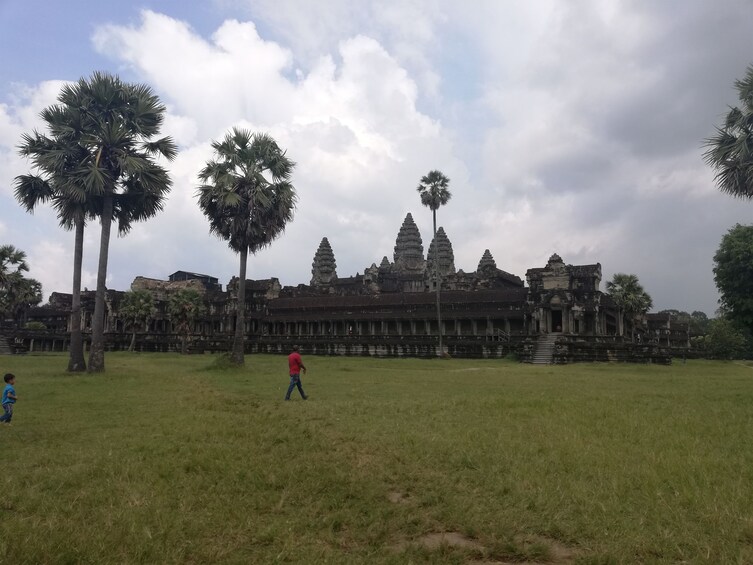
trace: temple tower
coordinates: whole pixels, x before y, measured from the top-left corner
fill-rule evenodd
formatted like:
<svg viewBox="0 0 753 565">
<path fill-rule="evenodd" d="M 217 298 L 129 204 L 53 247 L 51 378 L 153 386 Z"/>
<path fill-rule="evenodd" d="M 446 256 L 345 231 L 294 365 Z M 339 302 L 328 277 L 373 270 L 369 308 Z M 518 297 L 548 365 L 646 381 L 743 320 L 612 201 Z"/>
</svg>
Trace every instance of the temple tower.
<svg viewBox="0 0 753 565">
<path fill-rule="evenodd" d="M 492 271 L 496 270 L 497 266 L 488 248 L 486 249 L 478 265 L 477 270 L 478 272 L 487 271 L 487 270 Z"/>
<path fill-rule="evenodd" d="M 435 271 L 434 261 L 435 259 L 435 245 L 438 249 L 439 263 L 439 272 L 440 276 L 444 276 L 455 273 L 454 259 L 454 255 L 451 243 L 444 230 L 443 227 L 438 227 L 435 239 L 431 243 L 427 255 L 427 265 L 426 272 L 428 277 L 433 278 Z"/>
<path fill-rule="evenodd" d="M 335 257 L 328 240 L 325 236 L 321 242 L 317 251 L 316 251 L 312 265 L 312 273 L 311 286 L 326 286 L 331 284 L 337 278 Z"/>
<path fill-rule="evenodd" d="M 394 264 L 396 269 L 403 272 L 408 272 L 419 273 L 423 272 L 425 264 L 423 253 L 423 247 L 420 233 L 410 213 L 408 213 L 398 233 L 394 250 Z"/>
</svg>

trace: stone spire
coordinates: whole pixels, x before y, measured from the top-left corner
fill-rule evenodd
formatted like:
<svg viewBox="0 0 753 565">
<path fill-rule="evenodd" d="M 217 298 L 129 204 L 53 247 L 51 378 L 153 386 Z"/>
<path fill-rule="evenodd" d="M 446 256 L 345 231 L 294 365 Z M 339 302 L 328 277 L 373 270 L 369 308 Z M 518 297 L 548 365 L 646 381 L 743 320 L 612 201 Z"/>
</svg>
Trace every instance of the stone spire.
<svg viewBox="0 0 753 565">
<path fill-rule="evenodd" d="M 488 248 L 484 252 L 482 257 L 478 265 L 477 271 L 479 272 L 483 270 L 490 269 L 497 269 L 496 264 Z"/>
<path fill-rule="evenodd" d="M 398 233 L 394 250 L 394 263 L 397 270 L 401 271 L 418 272 L 422 272 L 424 268 L 423 246 L 420 233 L 410 213 L 408 213 Z"/>
<path fill-rule="evenodd" d="M 455 273 L 454 256 L 451 243 L 443 228 L 438 227 L 435 239 L 431 243 L 427 255 L 427 275 L 432 276 L 434 273 L 435 245 L 438 245 L 439 265 L 439 272 L 441 276 Z"/>
<path fill-rule="evenodd" d="M 335 257 L 328 240 L 325 236 L 321 242 L 317 251 L 316 251 L 312 265 L 312 273 L 311 286 L 325 286 L 330 284 L 337 278 Z"/>
</svg>

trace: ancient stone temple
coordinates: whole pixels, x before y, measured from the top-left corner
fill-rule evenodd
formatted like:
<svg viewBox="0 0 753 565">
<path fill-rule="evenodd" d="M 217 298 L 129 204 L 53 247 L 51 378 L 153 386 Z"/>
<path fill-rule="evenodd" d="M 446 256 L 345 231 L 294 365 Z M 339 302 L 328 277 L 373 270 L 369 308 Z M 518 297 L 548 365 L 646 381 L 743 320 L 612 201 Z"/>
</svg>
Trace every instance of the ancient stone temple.
<svg viewBox="0 0 753 565">
<path fill-rule="evenodd" d="M 513 354 L 523 360 L 560 363 L 581 360 L 622 360 L 667 362 L 670 350 L 688 346 L 687 328 L 649 317 L 625 321 L 611 298 L 600 291 L 601 264 L 569 265 L 555 252 L 545 266 L 528 269 L 525 284 L 521 278 L 499 268 L 489 249 L 485 249 L 475 271 L 456 270 L 452 245 L 443 228 L 438 229 L 425 258 L 421 234 L 409 212 L 397 232 L 392 263 L 386 256 L 353 276 L 338 277 L 335 254 L 327 237 L 323 237 L 313 257 L 310 283 L 283 287 L 276 278 L 248 281 L 245 319 L 246 349 L 250 352 L 286 352 L 294 342 L 309 354 L 437 357 L 438 334 L 441 330 L 448 354 L 460 357 L 501 357 Z M 196 321 L 191 346 L 194 351 L 228 351 L 235 331 L 238 279 L 233 277 L 224 290 L 214 277 L 178 270 L 165 281 L 136 277 L 131 288 L 153 291 L 158 309 L 147 332 L 137 341 L 144 350 L 173 351 L 178 341 L 169 318 L 167 304 L 171 293 L 182 288 L 200 289 L 206 304 L 205 315 Z M 55 331 L 18 338 L 44 348 L 65 345 L 65 312 L 70 311 L 70 295 L 53 292 L 49 305 L 29 311 L 29 319 L 47 323 Z M 123 291 L 108 290 L 106 327 L 110 349 L 126 348 L 130 337 L 118 310 Z M 90 331 L 94 292 L 84 292 L 82 298 L 82 321 L 85 331 Z M 434 263 L 438 254 L 443 326 L 437 326 Z M 638 334 L 640 343 L 628 342 L 625 322 Z"/>
</svg>

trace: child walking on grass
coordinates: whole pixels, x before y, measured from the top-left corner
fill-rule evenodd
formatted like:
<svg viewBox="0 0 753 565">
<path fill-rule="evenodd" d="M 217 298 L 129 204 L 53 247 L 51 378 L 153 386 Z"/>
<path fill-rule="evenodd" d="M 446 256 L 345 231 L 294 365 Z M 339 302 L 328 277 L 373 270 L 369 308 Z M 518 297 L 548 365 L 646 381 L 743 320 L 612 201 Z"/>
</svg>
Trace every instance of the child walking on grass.
<svg viewBox="0 0 753 565">
<path fill-rule="evenodd" d="M 15 376 L 10 373 L 4 374 L 4 381 L 6 384 L 2 396 L 2 405 L 4 412 L 2 416 L 0 416 L 0 421 L 10 425 L 13 413 L 13 407 L 17 399 L 16 393 L 14 388 L 15 382 Z"/>
</svg>

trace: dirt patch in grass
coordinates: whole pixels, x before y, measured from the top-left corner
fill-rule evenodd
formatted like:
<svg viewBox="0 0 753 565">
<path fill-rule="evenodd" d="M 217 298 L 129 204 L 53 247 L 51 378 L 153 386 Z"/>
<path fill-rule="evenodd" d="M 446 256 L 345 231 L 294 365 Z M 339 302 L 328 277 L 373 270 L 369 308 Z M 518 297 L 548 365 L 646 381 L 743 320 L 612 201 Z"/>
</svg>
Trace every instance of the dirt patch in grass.
<svg viewBox="0 0 753 565">
<path fill-rule="evenodd" d="M 392 545 L 391 549 L 396 552 L 402 552 L 412 548 L 419 548 L 430 551 L 435 551 L 444 548 L 464 550 L 476 555 L 476 559 L 469 561 L 470 565 L 568 565 L 572 564 L 577 556 L 577 551 L 556 540 L 538 536 L 518 536 L 512 540 L 499 544 L 495 544 L 490 549 L 478 541 L 456 531 L 431 532 L 410 540 L 402 540 Z M 402 496 L 401 493 L 390 493 L 395 495 Z M 400 503 L 399 498 L 393 502 Z"/>
<path fill-rule="evenodd" d="M 505 543 L 489 552 L 493 555 L 486 559 L 476 560 L 469 563 L 473 565 L 569 565 L 573 563 L 578 555 L 577 551 L 554 539 L 538 536 L 516 536 L 512 541 Z"/>
<path fill-rule="evenodd" d="M 432 552 L 444 548 L 463 550 L 477 557 L 468 563 L 478 565 L 570 565 L 578 555 L 575 550 L 555 539 L 537 535 L 520 535 L 498 542 L 493 542 L 489 548 L 478 541 L 457 531 L 429 532 L 414 539 L 402 539 L 391 545 L 391 550 L 400 553 L 415 547 Z M 394 504 L 408 504 L 412 501 L 409 494 L 395 490 L 387 493 L 387 499 Z"/>
<path fill-rule="evenodd" d="M 396 491 L 392 491 L 387 494 L 387 497 L 390 502 L 397 504 L 406 504 L 410 501 L 410 497 L 408 494 Z"/>
<path fill-rule="evenodd" d="M 573 549 L 556 540 L 544 538 L 538 538 L 539 542 L 548 546 L 550 553 L 551 563 L 563 563 L 561 564 L 571 563 L 577 556 L 577 552 Z"/>
<path fill-rule="evenodd" d="M 404 550 L 411 546 L 418 546 L 430 550 L 436 550 L 443 546 L 473 550 L 481 552 L 484 551 L 484 547 L 476 541 L 458 532 L 431 532 L 412 540 L 403 540 L 391 546 L 394 550 L 399 552 Z"/>
</svg>

